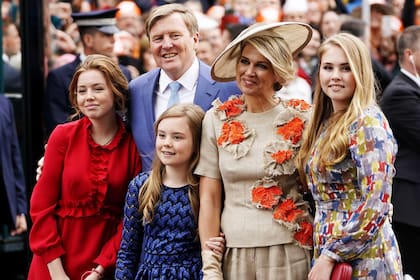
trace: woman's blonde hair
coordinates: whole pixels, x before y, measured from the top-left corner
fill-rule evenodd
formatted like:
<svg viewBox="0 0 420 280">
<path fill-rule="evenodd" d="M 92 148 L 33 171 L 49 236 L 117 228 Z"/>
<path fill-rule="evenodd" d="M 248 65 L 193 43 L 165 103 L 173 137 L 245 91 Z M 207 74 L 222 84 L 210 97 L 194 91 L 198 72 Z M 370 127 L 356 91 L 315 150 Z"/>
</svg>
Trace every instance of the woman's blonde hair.
<svg viewBox="0 0 420 280">
<path fill-rule="evenodd" d="M 325 166 L 331 166 L 343 160 L 346 156 L 348 152 L 349 138 L 349 130 L 350 126 L 362 112 L 364 108 L 376 103 L 375 90 L 375 80 L 369 51 L 365 43 L 353 35 L 345 33 L 339 33 L 329 38 L 323 42 L 319 50 L 320 63 L 319 67 L 322 67 L 322 57 L 326 50 L 333 46 L 341 48 L 345 54 L 355 81 L 355 89 L 349 105 L 344 111 L 334 112 L 331 100 L 322 90 L 319 78 L 319 68 L 314 95 L 314 100 L 313 115 L 305 132 L 303 142 L 297 157 L 297 166 L 303 182 L 306 182 L 304 169 L 316 139 L 319 137 L 322 127 L 326 120 L 329 120 L 325 135 L 319 144 L 320 167 L 321 171 Z"/>
<path fill-rule="evenodd" d="M 118 65 L 114 60 L 106 56 L 97 54 L 88 55 L 83 62 L 79 65 L 74 74 L 71 82 L 69 86 L 69 100 L 75 112 L 74 114 L 70 116 L 70 119 L 74 119 L 79 116 L 81 112 L 77 104 L 77 86 L 80 75 L 89 70 L 98 70 L 103 74 L 107 83 L 114 95 L 116 111 L 120 111 L 122 113 L 126 113 L 126 100 L 128 92 L 128 82 Z"/>
<path fill-rule="evenodd" d="M 199 178 L 193 172 L 199 160 L 200 154 L 200 148 L 202 121 L 204 116 L 204 112 L 198 105 L 190 104 L 178 104 L 166 110 L 158 119 L 154 124 L 155 136 L 157 136 L 158 128 L 159 125 L 162 120 L 170 118 L 185 118 L 192 134 L 193 145 L 192 147 L 192 155 L 190 160 L 187 178 L 188 184 L 190 185 L 189 192 L 189 197 L 195 218 L 198 218 L 199 201 L 198 190 L 198 186 Z M 150 175 L 143 185 L 139 194 L 139 211 L 143 217 L 143 222 L 147 223 L 151 222 L 154 216 L 154 210 L 159 202 L 161 193 L 163 176 L 165 171 L 165 167 L 158 157 L 156 151 L 155 152 L 154 159 Z"/>
<path fill-rule="evenodd" d="M 251 45 L 256 48 L 258 52 L 268 60 L 271 64 L 273 68 L 274 72 L 276 76 L 279 80 L 280 85 L 283 85 L 295 77 L 295 69 L 293 65 L 293 56 L 291 51 L 286 41 L 282 38 L 278 36 L 274 31 L 268 30 L 261 34 L 256 35 L 246 39 L 241 43 L 241 51 L 238 53 L 242 54 L 243 50 L 247 44 Z M 239 62 L 240 55 L 237 57 Z"/>
</svg>

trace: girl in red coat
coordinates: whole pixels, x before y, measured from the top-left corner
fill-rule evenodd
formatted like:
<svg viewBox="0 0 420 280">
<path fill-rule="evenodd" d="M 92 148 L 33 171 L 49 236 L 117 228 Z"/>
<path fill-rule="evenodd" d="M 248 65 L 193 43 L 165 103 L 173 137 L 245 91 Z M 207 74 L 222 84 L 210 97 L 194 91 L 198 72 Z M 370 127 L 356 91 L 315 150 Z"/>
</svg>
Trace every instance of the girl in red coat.
<svg viewBox="0 0 420 280">
<path fill-rule="evenodd" d="M 42 279 L 100 279 L 108 276 L 112 277 L 121 237 L 123 206 L 128 183 L 141 169 L 139 154 L 132 137 L 117 112 L 125 112 L 125 97 L 128 90 L 128 83 L 118 66 L 112 59 L 101 55 L 92 55 L 87 57 L 75 73 L 69 88 L 71 102 L 76 111 L 75 115 L 84 114 L 81 119 L 58 126 L 50 136 L 46 150 L 42 174 L 33 191 L 30 203 L 30 213 L 33 223 L 29 239 L 31 249 L 34 254 L 29 273 L 29 280 Z"/>
</svg>

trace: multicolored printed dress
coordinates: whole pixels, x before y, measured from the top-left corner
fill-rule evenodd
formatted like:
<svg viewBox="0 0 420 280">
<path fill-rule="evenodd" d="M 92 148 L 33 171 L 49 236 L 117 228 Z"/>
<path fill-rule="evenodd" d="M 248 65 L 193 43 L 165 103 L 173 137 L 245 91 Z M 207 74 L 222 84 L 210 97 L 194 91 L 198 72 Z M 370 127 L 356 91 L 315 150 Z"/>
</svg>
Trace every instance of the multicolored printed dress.
<svg viewBox="0 0 420 280">
<path fill-rule="evenodd" d="M 326 255 L 338 261 L 349 262 L 353 268 L 353 279 L 402 279 L 402 265 L 398 245 L 390 223 L 392 212 L 391 198 L 392 186 L 392 179 L 395 173 L 394 164 L 397 146 L 391 130 L 385 117 L 378 107 L 371 106 L 351 125 L 349 135 L 348 155 L 343 161 L 333 166 L 327 166 L 322 172 L 319 168 L 319 144 L 322 138 L 326 136 L 324 130 L 315 144 L 306 167 L 306 172 L 316 205 L 316 212 L 314 224 L 314 261 L 322 254 Z"/>
</svg>

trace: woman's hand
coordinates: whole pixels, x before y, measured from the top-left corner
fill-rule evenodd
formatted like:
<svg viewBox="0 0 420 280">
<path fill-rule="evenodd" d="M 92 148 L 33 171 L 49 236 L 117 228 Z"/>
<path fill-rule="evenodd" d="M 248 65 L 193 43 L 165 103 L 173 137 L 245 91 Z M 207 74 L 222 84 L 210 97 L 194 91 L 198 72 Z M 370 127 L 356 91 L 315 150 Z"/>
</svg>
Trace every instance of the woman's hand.
<svg viewBox="0 0 420 280">
<path fill-rule="evenodd" d="M 308 280 L 329 280 L 331 276 L 331 275 L 335 262 L 332 258 L 322 255 L 315 261 L 315 265 L 312 268 L 308 276 Z"/>
<path fill-rule="evenodd" d="M 224 233 L 222 232 L 220 232 L 219 237 L 213 237 L 208 239 L 210 240 L 206 241 L 205 242 L 206 246 L 214 252 L 222 256 L 224 255 L 225 249 L 225 242 Z"/>
</svg>

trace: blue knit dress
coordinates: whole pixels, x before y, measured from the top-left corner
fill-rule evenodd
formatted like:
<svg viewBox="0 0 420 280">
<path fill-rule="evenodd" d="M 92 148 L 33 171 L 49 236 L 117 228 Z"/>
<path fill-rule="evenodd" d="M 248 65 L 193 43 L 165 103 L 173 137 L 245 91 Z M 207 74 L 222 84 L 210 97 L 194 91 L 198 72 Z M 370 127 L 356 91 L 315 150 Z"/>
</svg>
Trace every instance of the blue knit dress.
<svg viewBox="0 0 420 280">
<path fill-rule="evenodd" d="M 132 180 L 129 186 L 124 213 L 124 220 L 121 244 L 117 259 L 115 279 L 157 279 L 161 280 L 168 279 L 199 279 L 202 265 L 200 251 L 200 244 L 198 239 L 197 224 L 194 217 L 188 195 L 189 186 L 178 188 L 170 188 L 163 185 L 160 201 L 155 210 L 155 215 L 152 221 L 143 227 L 142 218 L 138 210 L 138 199 L 139 189 L 147 178 L 147 173 L 142 173 Z"/>
</svg>

